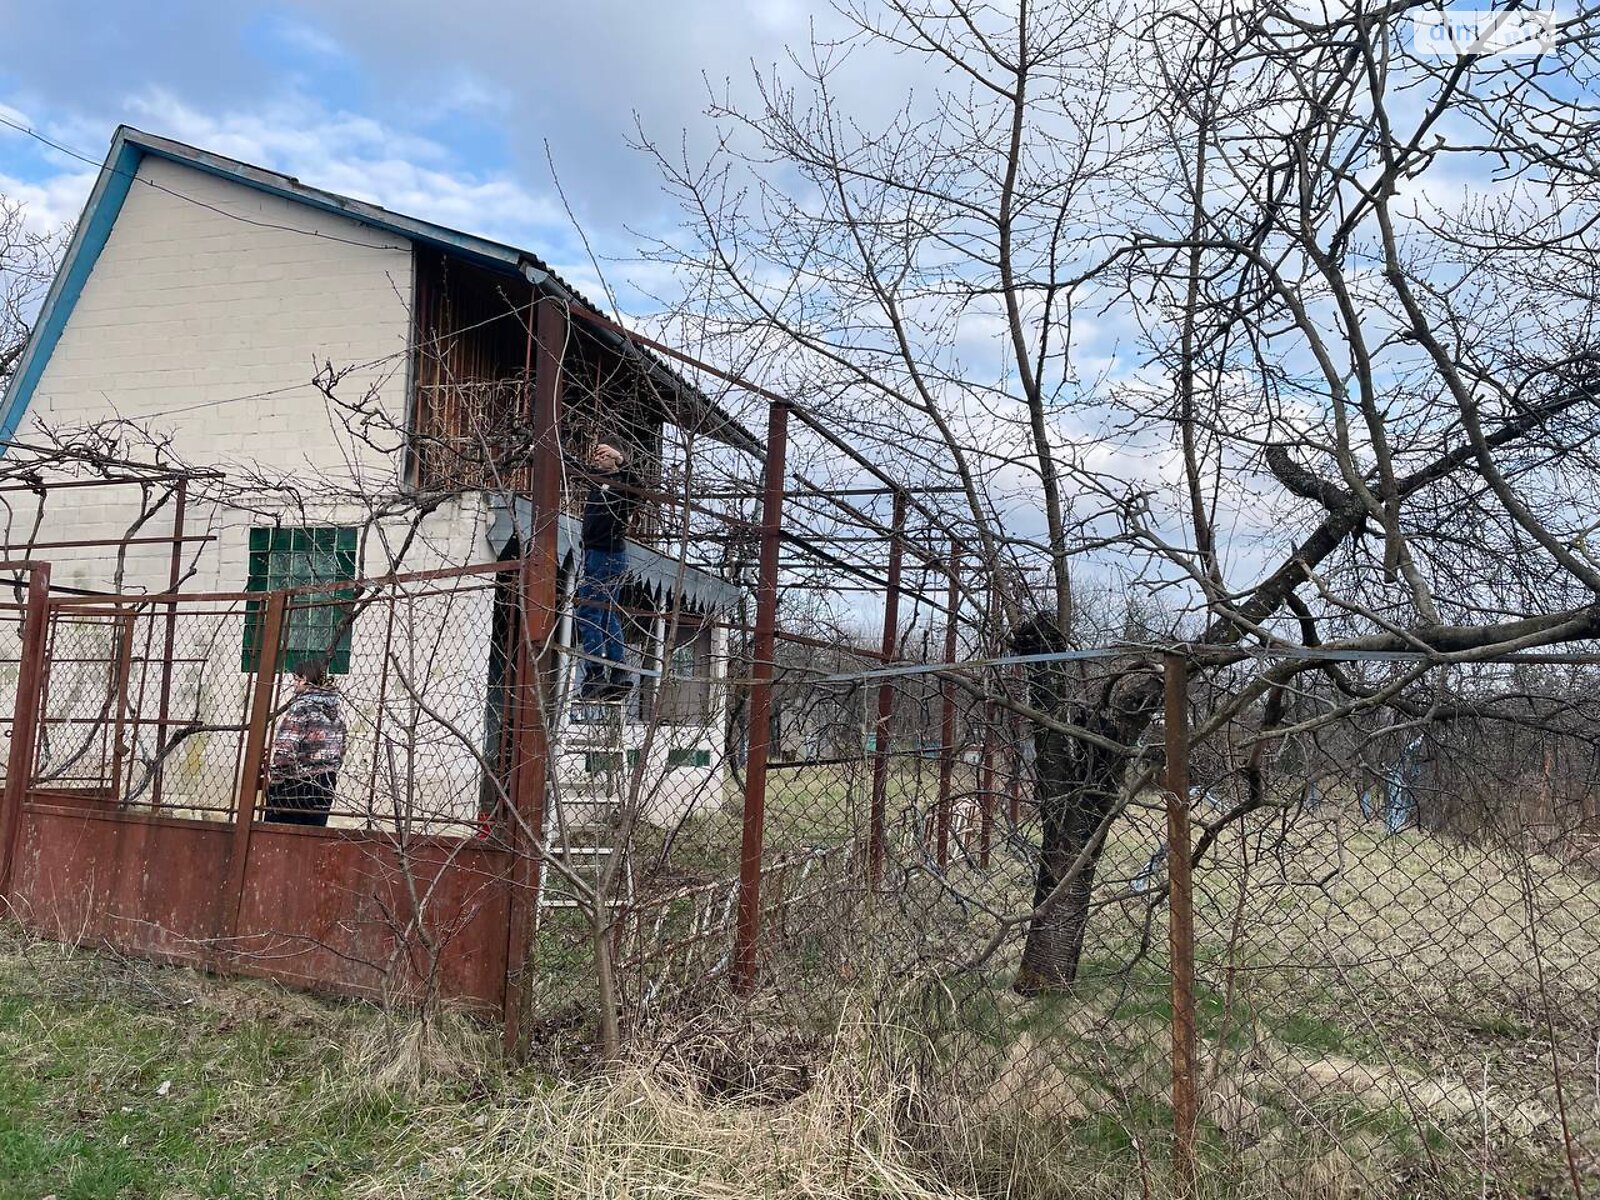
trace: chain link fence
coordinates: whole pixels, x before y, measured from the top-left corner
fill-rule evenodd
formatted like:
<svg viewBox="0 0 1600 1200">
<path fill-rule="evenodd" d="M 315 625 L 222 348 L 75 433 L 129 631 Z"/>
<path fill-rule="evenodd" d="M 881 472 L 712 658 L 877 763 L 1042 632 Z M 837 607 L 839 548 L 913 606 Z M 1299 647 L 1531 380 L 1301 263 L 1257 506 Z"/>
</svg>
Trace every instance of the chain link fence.
<svg viewBox="0 0 1600 1200">
<path fill-rule="evenodd" d="M 766 665 L 755 626 L 643 592 L 622 595 L 632 687 L 623 701 L 585 697 L 583 643 L 566 608 L 524 621 L 519 563 L 267 595 L 52 603 L 29 801 L 237 829 L 263 802 L 250 762 L 267 754 L 296 656 L 316 654 L 332 663 L 349 736 L 327 831 L 284 870 L 347 900 L 381 939 L 355 953 L 297 909 L 250 935 L 282 957 L 345 953 L 341 984 L 408 1004 L 500 1004 L 503 979 L 532 1054 L 563 1070 L 615 1051 L 688 1058 L 714 1091 L 782 1098 L 842 1054 L 863 1056 L 897 1089 L 897 1133 L 928 1168 L 984 1195 L 1160 1194 L 1172 1187 L 1320 1195 L 1556 1194 L 1600 1168 L 1600 945 L 1594 667 L 1584 662 L 1441 665 L 1388 657 L 1306 672 L 1247 700 L 1238 665 L 1194 656 L 1180 690 L 1166 692 L 1161 648 L 993 657 L 967 632 L 956 655 L 884 654 L 814 630 L 776 630 Z M 523 806 L 528 739 L 545 768 L 542 806 Z M 526 958 L 516 960 L 519 902 L 526 912 Z M 1351 703 L 1401 684 L 1393 704 Z M 1103 715 L 1138 710 L 1141 721 L 1114 727 Z"/>
<path fill-rule="evenodd" d="M 937 1166 L 981 1176 L 996 1193 L 1041 1195 L 1098 1180 L 1110 1195 L 1167 1187 L 1175 1166 L 1216 1188 L 1278 1187 L 1296 1195 L 1542 1194 L 1568 1190 L 1600 1166 L 1600 982 L 1589 668 L 1532 681 L 1520 667 L 1433 671 L 1427 687 L 1475 703 L 1444 723 L 1344 709 L 1334 688 L 1306 685 L 1265 718 L 1258 707 L 1222 720 L 1238 687 L 1227 671 L 1196 668 L 1186 695 L 1196 729 L 1180 819 L 1194 867 L 1180 904 L 1192 923 L 1189 1054 L 1174 1050 L 1173 857 L 1164 724 L 1156 720 L 1124 770 L 1096 779 L 1091 753 L 1030 708 L 1029 659 L 828 676 L 813 685 L 817 708 L 866 708 L 847 744 L 796 736 L 809 753 L 773 759 L 766 794 L 767 854 L 828 853 L 827 883 L 762 928 L 760 982 L 752 1002 L 787 1038 L 872 1036 L 908 1085 L 906 1128 Z M 1093 697 L 1158 668 L 1110 655 L 1072 665 L 1073 694 Z M 1048 1146 L 1064 1173 L 1042 1181 L 1008 1178 L 1009 1159 L 1022 1144 Z M 1174 1164 L 1174 1095 L 1193 1093 L 1191 1151 Z M 1483 702 L 1508 696 L 1516 674 L 1516 703 L 1543 714 L 1537 728 Z M 1387 661 L 1345 668 L 1376 689 L 1398 671 Z M 1050 710 L 1058 722 L 1084 718 L 1087 709 L 1062 702 Z"/>
</svg>

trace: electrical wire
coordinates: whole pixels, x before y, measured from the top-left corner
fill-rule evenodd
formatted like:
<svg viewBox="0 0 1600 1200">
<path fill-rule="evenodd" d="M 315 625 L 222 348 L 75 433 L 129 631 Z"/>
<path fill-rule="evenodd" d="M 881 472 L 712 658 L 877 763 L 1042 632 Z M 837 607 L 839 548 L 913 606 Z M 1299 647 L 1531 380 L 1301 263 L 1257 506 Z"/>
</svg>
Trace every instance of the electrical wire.
<svg viewBox="0 0 1600 1200">
<path fill-rule="evenodd" d="M 504 312 L 477 322 L 435 335 L 421 342 L 414 342 L 399 350 L 351 365 L 344 369 L 344 373 L 365 371 L 406 358 L 418 350 L 431 350 L 448 340 L 510 317 L 516 317 L 531 310 L 538 301 L 531 301 L 526 304 L 511 306 Z M 174 415 L 248 401 L 270 398 L 274 396 L 315 386 L 313 379 L 262 391 L 198 402 L 188 405 L 138 414 L 140 419 Z"/>
<path fill-rule="evenodd" d="M 408 246 L 372 243 L 290 225 L 254 219 L 225 209 L 149 179 L 68 147 L 25 125 L 0 114 L 0 124 L 34 139 L 59 152 L 84 163 L 142 184 L 218 215 L 253 227 L 281 231 L 367 249 L 390 251 L 407 250 Z M 359 223 L 359 217 L 347 214 L 348 218 Z"/>
</svg>

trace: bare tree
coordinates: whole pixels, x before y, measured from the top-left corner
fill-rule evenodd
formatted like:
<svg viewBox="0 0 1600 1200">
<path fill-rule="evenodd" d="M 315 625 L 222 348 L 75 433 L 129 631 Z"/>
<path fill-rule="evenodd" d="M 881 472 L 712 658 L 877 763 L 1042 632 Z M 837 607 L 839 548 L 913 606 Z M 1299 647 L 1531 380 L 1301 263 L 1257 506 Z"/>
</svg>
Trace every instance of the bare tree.
<svg viewBox="0 0 1600 1200">
<path fill-rule="evenodd" d="M 967 541 L 1013 646 L 1033 653 L 1064 652 L 1102 637 L 1075 609 L 1083 579 L 1173 615 L 1165 636 L 1188 642 L 1210 681 L 1196 727 L 1201 740 L 1246 717 L 1258 744 L 1288 736 L 1295 689 L 1319 672 L 1335 698 L 1315 721 L 1375 710 L 1435 722 L 1489 702 L 1480 697 L 1439 701 L 1438 667 L 1600 635 L 1600 569 L 1589 549 L 1600 356 L 1593 232 L 1598 199 L 1586 87 L 1595 70 L 1593 10 L 1566 17 L 1559 51 L 1540 57 L 1428 57 L 1412 49 L 1409 3 L 1352 3 L 1314 20 L 1307 5 L 1070 4 L 997 6 L 960 0 L 858 0 L 843 7 L 850 35 L 793 50 L 786 70 L 757 73 L 755 106 L 713 99 L 720 148 L 708 163 L 650 147 L 691 222 L 689 237 L 657 248 L 739 356 L 762 346 L 768 386 L 790 393 L 878 452 L 900 479 L 960 483 L 963 505 L 938 514 Z M 1032 904 L 998 923 L 1027 931 L 1016 988 L 1027 993 L 1070 985 L 1078 971 L 1097 861 L 1109 826 L 1155 777 L 1160 687 L 1157 660 L 1135 647 L 1108 668 L 1049 661 L 1031 667 L 1026 695 L 1000 698 L 1034 727 L 1042 843 Z M 885 117 L 857 112 L 887 53 L 906 57 L 933 82 Z M 1418 651 L 1427 657 L 1380 684 L 1299 652 L 1307 647 Z M 1201 853 L 1223 825 L 1267 799 L 1262 792 L 1201 830 Z"/>
<path fill-rule="evenodd" d="M 67 230 L 48 232 L 40 231 L 29 224 L 25 207 L 18 201 L 0 194 L 0 392 L 4 389 L 23 352 L 39 305 L 55 273 L 67 240 Z"/>
</svg>

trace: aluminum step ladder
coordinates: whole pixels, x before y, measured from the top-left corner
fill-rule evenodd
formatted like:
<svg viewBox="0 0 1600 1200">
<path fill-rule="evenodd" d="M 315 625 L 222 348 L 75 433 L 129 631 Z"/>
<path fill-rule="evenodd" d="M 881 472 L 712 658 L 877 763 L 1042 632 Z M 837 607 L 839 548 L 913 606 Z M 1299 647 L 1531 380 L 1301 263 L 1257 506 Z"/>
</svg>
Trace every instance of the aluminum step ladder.
<svg viewBox="0 0 1600 1200">
<path fill-rule="evenodd" d="M 595 881 L 617 850 L 610 842 L 620 817 L 630 775 L 623 738 L 625 704 L 620 701 L 574 701 L 595 718 L 581 723 L 566 722 L 561 738 L 553 748 L 558 786 L 552 788 L 541 835 L 548 854 L 558 858 L 575 873 Z M 573 909 L 581 907 L 560 871 L 545 870 L 538 903 L 541 909 Z M 565 766 L 576 758 L 597 754 L 607 756 L 598 772 L 585 769 L 580 777 Z"/>
</svg>

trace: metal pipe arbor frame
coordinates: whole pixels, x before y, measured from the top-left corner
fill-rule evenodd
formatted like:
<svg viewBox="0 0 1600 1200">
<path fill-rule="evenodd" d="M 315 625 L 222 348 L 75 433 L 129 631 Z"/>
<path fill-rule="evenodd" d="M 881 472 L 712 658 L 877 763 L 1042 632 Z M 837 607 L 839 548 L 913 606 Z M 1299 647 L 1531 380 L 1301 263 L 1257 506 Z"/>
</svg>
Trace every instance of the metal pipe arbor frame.
<svg viewBox="0 0 1600 1200">
<path fill-rule="evenodd" d="M 954 489 L 905 486 L 799 407 L 746 381 L 619 328 L 621 336 L 726 379 L 769 401 L 759 529 L 760 544 L 745 780 L 731 977 L 733 990 L 746 995 L 756 987 L 760 959 L 763 873 L 778 595 L 785 546 L 835 571 L 852 568 L 823 547 L 870 540 L 888 543 L 884 572 L 856 570 L 884 595 L 880 660 L 891 669 L 900 661 L 900 607 L 906 595 L 939 606 L 904 579 L 905 554 L 947 573 L 937 801 L 930 830 L 939 868 L 950 865 L 955 828 L 956 694 L 954 675 L 963 598 L 960 541 L 943 516 L 920 497 Z M 541 839 L 549 781 L 548 691 L 553 624 L 559 611 L 556 533 L 562 477 L 558 420 L 566 325 L 574 316 L 595 317 L 580 305 L 544 295 L 534 282 L 523 377 L 533 385 L 524 402 L 535 454 L 519 487 L 531 496 L 533 516 L 516 579 L 518 622 L 508 725 L 511 873 L 502 1004 L 506 1049 L 525 1049 L 524 1019 L 545 848 Z M 235 936 L 277 684 L 276 662 L 287 618 L 286 597 L 268 598 L 229 847 L 229 887 L 219 931 L 224 941 Z M 785 529 L 788 441 L 795 418 L 868 476 L 874 486 L 827 488 L 796 475 L 794 498 L 804 514 L 808 497 L 833 507 L 863 535 L 831 538 Z M 887 808 L 897 680 L 887 671 L 876 681 L 867 848 L 869 891 L 880 887 L 887 857 Z M 128 544 L 171 544 L 169 593 L 152 601 L 167 604 L 157 725 L 164 737 L 170 721 L 172 655 L 183 545 L 213 538 L 185 530 L 190 478 L 166 470 L 177 500 L 172 536 L 125 538 Z M 14 729 L 36 733 L 46 654 L 48 568 L 28 562 L 30 594 Z M 9 883 L 36 737 L 14 736 L 0 814 L 0 895 Z M 995 804 L 992 733 L 986 728 L 977 788 L 979 856 L 989 862 Z M 907 534 L 911 511 L 947 537 L 948 558 Z M 153 482 L 158 469 L 130 463 L 126 476 L 61 481 L 63 486 Z M 849 501 L 853 498 L 889 497 L 894 508 L 887 524 Z M 1018 771 L 1011 769 L 1008 800 L 1012 823 L 1019 817 Z M 158 755 L 151 807 L 162 805 L 163 762 Z"/>
<path fill-rule="evenodd" d="M 636 349 L 647 347 L 734 384 L 769 402 L 762 480 L 754 647 L 731 978 L 734 991 L 747 995 L 756 985 L 760 961 L 767 794 L 780 586 L 787 548 L 832 577 L 848 575 L 885 594 L 881 661 L 892 666 L 898 660 L 902 598 L 938 605 L 903 579 L 906 553 L 926 565 L 943 565 L 940 554 L 907 533 L 908 510 L 958 545 L 942 515 L 922 498 L 959 489 L 907 486 L 787 399 L 606 321 L 572 298 L 554 297 L 531 277 L 530 318 L 526 323 L 524 416 L 531 430 L 532 458 L 515 487 L 530 497 L 532 516 L 516 569 L 516 624 L 506 729 L 509 875 L 504 937 L 503 1015 L 505 1047 L 514 1054 L 525 1049 L 528 989 L 545 852 L 542 837 L 550 777 L 549 709 L 553 626 L 559 612 L 557 536 L 563 475 L 559 433 L 563 360 L 570 320 L 581 318 L 605 325 Z M 250 922 L 247 882 L 276 838 L 257 827 L 291 599 L 285 592 L 263 597 L 261 641 L 254 671 L 229 828 L 216 831 L 225 847 L 218 865 L 223 889 L 205 956 L 212 965 L 243 969 Z M 0 897 L 11 887 L 41 721 L 52 610 L 124 617 L 135 598 L 99 595 L 50 599 L 48 565 L 16 562 L 1 565 L 29 573 L 21 670 L 5 788 L 0 798 Z M 171 736 L 174 650 L 180 606 L 207 596 L 182 595 L 184 547 L 217 540 L 189 518 L 196 483 L 216 474 L 105 459 L 95 479 L 66 477 L 47 486 L 74 487 L 159 484 L 170 487 L 175 501 L 171 536 L 128 536 L 126 546 L 171 546 L 165 593 L 137 598 L 156 614 L 150 628 L 162 662 L 155 722 L 158 744 L 152 775 L 151 814 L 160 814 L 169 789 L 162 743 Z M 887 854 L 885 827 L 896 683 L 886 677 L 877 687 L 868 854 L 872 887 L 878 886 Z M 787 469 L 791 420 L 799 420 L 864 474 L 869 486 L 823 487 Z M 936 818 L 939 861 L 950 861 L 956 689 L 948 680 L 943 688 L 940 789 Z M 826 506 L 854 529 L 785 529 L 785 500 L 792 498 L 804 523 L 808 501 Z M 121 759 L 132 645 L 125 635 L 118 658 L 115 753 Z M 954 659 L 961 597 L 958 559 L 950 560 L 945 659 Z M 888 543 L 886 572 L 866 564 L 857 552 L 829 550 L 868 541 Z M 72 457 L 56 448 L 11 444 L 47 468 Z M 850 501 L 892 497 L 890 525 Z M 12 483 L 0 477 L 0 490 L 38 490 L 38 483 L 20 476 Z M 57 540 L 26 548 L 74 549 L 100 543 Z M 428 572 L 365 581 L 367 586 L 428 577 Z M 135 743 L 146 715 L 129 713 Z M 301 596 L 344 585 L 296 589 Z M 504 562 L 463 571 L 505 570 Z"/>
</svg>

